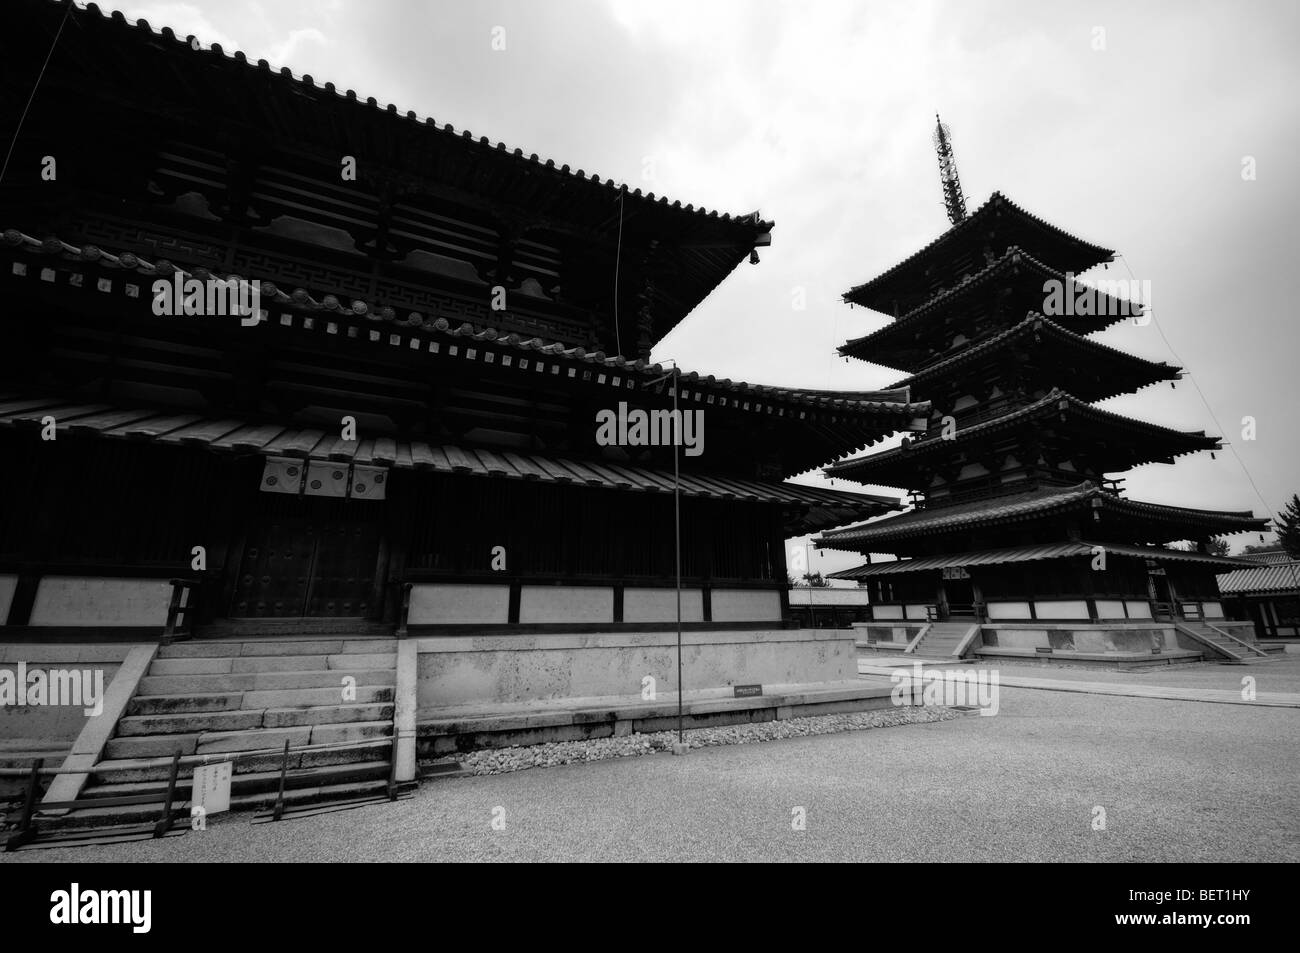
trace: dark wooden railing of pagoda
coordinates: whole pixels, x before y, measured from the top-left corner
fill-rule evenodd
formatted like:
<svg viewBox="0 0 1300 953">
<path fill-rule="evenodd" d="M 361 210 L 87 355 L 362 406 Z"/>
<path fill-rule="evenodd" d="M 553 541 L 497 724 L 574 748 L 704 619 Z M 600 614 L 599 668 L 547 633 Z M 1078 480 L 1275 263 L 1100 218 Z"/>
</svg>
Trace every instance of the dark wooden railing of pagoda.
<svg viewBox="0 0 1300 953">
<path fill-rule="evenodd" d="M 196 612 L 196 599 L 200 581 L 195 579 L 172 578 L 170 582 L 172 589 L 162 641 L 168 643 L 176 640 L 189 638 L 193 631 L 193 618 Z"/>
</svg>

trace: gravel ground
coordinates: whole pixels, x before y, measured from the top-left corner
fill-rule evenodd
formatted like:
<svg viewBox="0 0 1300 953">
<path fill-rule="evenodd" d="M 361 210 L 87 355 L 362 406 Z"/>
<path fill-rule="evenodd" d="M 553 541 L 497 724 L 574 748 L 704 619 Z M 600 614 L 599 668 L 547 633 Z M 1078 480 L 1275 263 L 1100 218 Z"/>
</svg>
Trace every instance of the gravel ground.
<svg viewBox="0 0 1300 953">
<path fill-rule="evenodd" d="M 670 751 L 678 737 L 675 731 L 659 732 L 589 740 L 560 742 L 478 751 L 454 759 L 474 775 L 500 774 L 536 767 L 549 767 Z M 684 733 L 685 743 L 692 749 L 721 745 L 742 744 L 847 731 L 940 721 L 958 717 L 957 713 L 941 708 L 893 708 L 885 710 L 809 717 L 722 727 L 687 729 Z"/>
<path fill-rule="evenodd" d="M 684 757 L 640 757 L 426 783 L 411 800 L 254 827 L 246 814 L 215 818 L 206 832 L 126 845 L 0 854 L 0 862 L 101 861 L 762 861 L 1300 861 L 1300 790 L 1295 739 L 1300 716 L 1295 710 L 1006 689 L 997 717 L 970 716 L 887 731 L 850 731 L 696 750 Z M 1097 807 L 1105 808 L 1106 830 L 1093 829 Z M 807 822 L 804 830 L 792 829 L 800 807 Z"/>
</svg>

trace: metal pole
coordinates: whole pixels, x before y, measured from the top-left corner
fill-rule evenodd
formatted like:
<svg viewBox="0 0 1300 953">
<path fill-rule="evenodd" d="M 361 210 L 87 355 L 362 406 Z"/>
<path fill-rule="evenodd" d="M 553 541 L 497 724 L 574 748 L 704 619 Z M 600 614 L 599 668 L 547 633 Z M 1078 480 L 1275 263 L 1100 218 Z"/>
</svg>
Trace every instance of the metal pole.
<svg viewBox="0 0 1300 953">
<path fill-rule="evenodd" d="M 674 363 L 673 376 L 673 414 L 676 430 L 673 447 L 674 467 L 674 486 L 676 585 L 677 666 L 678 670 L 678 724 L 679 744 L 684 744 L 683 717 L 683 704 L 684 688 L 682 670 L 681 572 L 680 496 L 679 447 L 683 433 L 682 422 L 678 408 L 679 370 Z"/>
</svg>

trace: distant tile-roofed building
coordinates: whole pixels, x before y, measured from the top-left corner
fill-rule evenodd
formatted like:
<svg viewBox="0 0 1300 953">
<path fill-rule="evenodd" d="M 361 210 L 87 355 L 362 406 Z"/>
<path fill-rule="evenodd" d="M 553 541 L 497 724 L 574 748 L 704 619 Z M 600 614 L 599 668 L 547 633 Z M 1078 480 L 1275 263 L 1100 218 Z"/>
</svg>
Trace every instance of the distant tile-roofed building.
<svg viewBox="0 0 1300 953">
<path fill-rule="evenodd" d="M 1264 564 L 1222 574 L 1217 577 L 1225 608 L 1232 618 L 1254 621 L 1258 635 L 1262 637 L 1300 636 L 1300 560 L 1294 560 L 1280 549 L 1275 551 L 1249 554 L 1249 558 Z"/>
</svg>

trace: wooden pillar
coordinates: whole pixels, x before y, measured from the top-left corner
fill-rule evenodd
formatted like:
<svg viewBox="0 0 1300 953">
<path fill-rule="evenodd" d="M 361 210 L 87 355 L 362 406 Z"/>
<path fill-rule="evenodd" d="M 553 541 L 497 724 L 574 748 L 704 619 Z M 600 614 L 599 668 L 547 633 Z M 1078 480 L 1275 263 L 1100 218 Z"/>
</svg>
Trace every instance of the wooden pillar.
<svg viewBox="0 0 1300 953">
<path fill-rule="evenodd" d="M 789 599 L 787 560 L 786 559 L 783 514 L 779 505 L 772 505 L 769 510 L 770 529 L 769 533 L 773 579 L 779 585 L 780 615 L 783 624 L 792 623 L 792 618 Z M 812 573 L 811 566 L 807 572 Z"/>
</svg>

